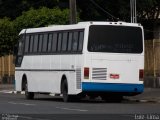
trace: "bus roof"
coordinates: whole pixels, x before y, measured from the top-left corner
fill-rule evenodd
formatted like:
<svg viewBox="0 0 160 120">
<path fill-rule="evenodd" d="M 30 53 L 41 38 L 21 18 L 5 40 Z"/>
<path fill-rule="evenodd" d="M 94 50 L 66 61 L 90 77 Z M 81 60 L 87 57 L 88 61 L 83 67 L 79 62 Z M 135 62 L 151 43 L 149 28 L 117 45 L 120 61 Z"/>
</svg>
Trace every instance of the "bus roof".
<svg viewBox="0 0 160 120">
<path fill-rule="evenodd" d="M 133 26 L 137 27 L 139 26 L 140 28 L 141 24 L 136 23 L 132 23 L 122 22 L 121 21 L 117 22 L 107 22 L 103 21 L 105 22 L 88 21 L 89 22 L 80 22 L 76 24 L 68 25 L 50 25 L 47 27 L 32 28 L 24 29 L 19 33 L 19 35 L 25 33 L 33 33 L 40 32 L 44 32 L 49 31 L 47 32 L 51 31 L 66 30 L 71 29 L 69 30 L 76 29 L 83 29 L 91 25 L 107 25 L 122 26 Z"/>
</svg>

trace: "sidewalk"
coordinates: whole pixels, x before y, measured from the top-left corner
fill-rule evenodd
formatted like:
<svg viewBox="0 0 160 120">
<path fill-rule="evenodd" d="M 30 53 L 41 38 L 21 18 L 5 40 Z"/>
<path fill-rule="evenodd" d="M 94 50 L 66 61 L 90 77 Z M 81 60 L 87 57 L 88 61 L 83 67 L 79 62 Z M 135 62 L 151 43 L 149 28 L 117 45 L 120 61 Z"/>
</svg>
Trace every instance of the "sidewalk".
<svg viewBox="0 0 160 120">
<path fill-rule="evenodd" d="M 7 90 L 14 91 L 15 86 L 13 85 L 15 84 L 0 84 L 0 90 Z"/>
<path fill-rule="evenodd" d="M 135 96 L 127 97 L 129 100 L 134 100 L 144 102 L 156 102 L 160 103 L 160 88 L 145 88 L 143 93 Z"/>
<path fill-rule="evenodd" d="M 125 97 L 126 99 L 135 101 L 148 102 L 156 102 L 160 103 L 160 88 L 145 88 L 143 93 L 135 96 Z M 15 91 L 15 87 L 14 84 L 0 84 L 0 91 Z"/>
</svg>

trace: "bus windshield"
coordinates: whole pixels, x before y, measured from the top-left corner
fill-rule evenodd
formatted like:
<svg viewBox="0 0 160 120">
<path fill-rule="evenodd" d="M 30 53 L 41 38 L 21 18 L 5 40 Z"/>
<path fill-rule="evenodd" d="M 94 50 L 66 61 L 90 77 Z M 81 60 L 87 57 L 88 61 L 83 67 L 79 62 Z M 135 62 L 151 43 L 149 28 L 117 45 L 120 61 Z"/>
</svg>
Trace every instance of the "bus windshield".
<svg viewBox="0 0 160 120">
<path fill-rule="evenodd" d="M 142 29 L 139 27 L 121 26 L 117 26 L 95 25 L 91 25 L 89 29 L 88 47 L 88 51 L 91 52 L 103 52 L 120 53 L 142 53 L 143 51 L 143 44 Z"/>
</svg>

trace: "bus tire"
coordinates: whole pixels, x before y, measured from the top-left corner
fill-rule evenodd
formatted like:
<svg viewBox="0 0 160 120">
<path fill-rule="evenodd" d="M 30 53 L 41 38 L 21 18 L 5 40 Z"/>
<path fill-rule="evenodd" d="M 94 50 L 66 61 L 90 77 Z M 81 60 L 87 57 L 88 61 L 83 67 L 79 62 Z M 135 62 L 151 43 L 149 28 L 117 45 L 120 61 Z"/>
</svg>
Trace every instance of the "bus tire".
<svg viewBox="0 0 160 120">
<path fill-rule="evenodd" d="M 66 78 L 62 83 L 61 86 L 61 91 L 62 89 L 61 93 L 62 91 L 63 101 L 66 102 L 70 102 L 72 100 L 72 96 L 70 95 L 68 95 L 68 86 Z"/>
<path fill-rule="evenodd" d="M 29 100 L 34 99 L 34 92 L 28 92 L 28 84 L 26 80 L 25 85 L 25 98 Z"/>
</svg>

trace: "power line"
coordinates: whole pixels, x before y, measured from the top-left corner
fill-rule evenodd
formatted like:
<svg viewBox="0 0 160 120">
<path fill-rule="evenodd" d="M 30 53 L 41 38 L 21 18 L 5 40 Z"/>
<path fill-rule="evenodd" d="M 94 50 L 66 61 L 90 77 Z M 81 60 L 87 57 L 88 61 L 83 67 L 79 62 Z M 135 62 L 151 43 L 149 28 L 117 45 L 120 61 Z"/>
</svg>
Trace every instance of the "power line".
<svg viewBox="0 0 160 120">
<path fill-rule="evenodd" d="M 103 8 L 96 3 L 95 1 L 91 0 L 90 0 L 93 4 L 105 13 L 114 19 L 119 20 L 118 18 L 114 16 Z"/>
</svg>

